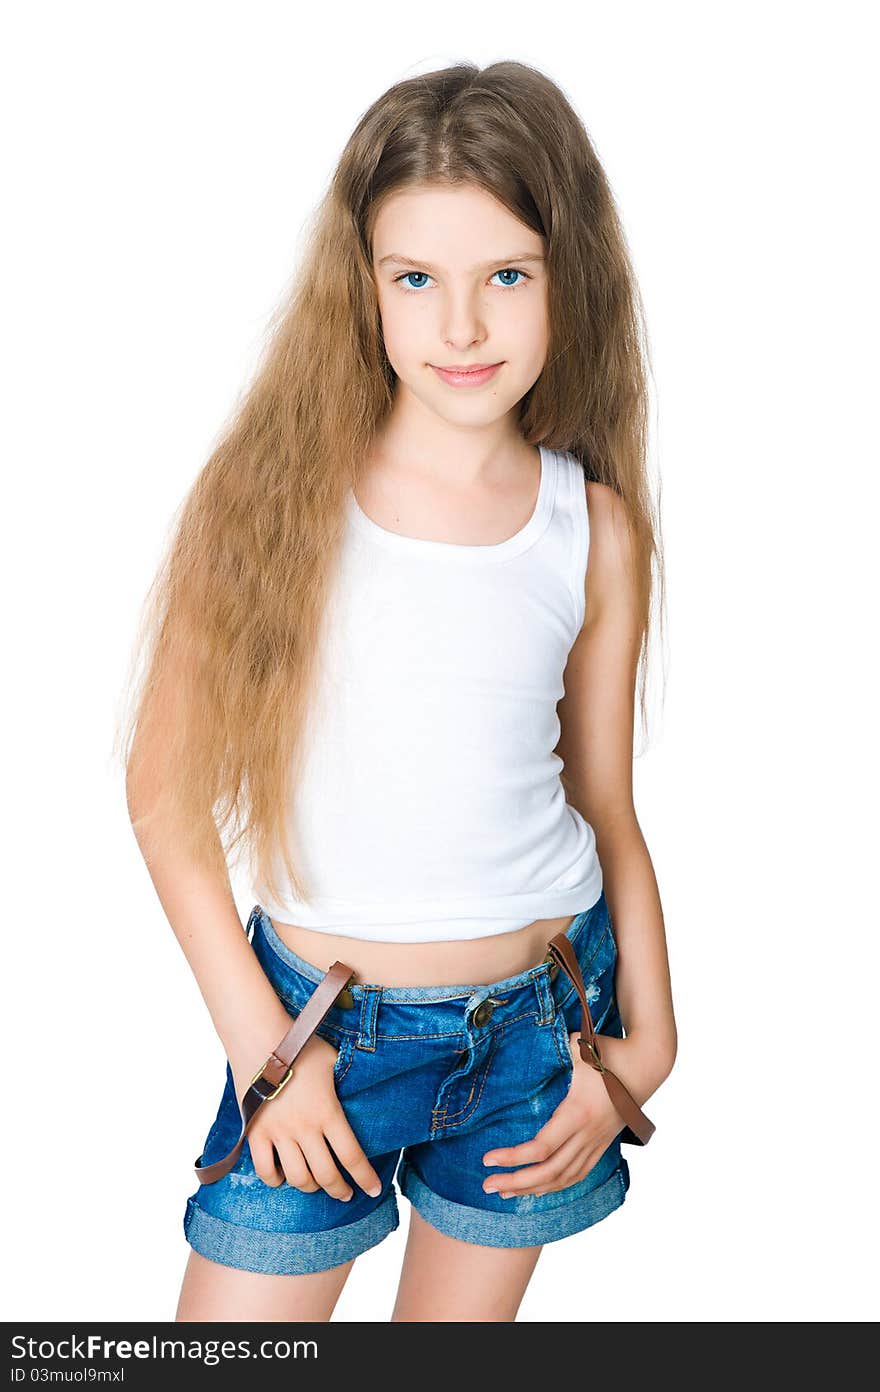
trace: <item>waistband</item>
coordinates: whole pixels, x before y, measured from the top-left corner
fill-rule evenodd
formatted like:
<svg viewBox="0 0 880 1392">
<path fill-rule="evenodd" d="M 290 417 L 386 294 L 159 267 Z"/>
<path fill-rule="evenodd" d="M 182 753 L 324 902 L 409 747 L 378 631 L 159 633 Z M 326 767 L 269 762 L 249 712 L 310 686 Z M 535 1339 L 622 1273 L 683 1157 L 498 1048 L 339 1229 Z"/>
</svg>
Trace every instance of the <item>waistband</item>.
<svg viewBox="0 0 880 1392">
<path fill-rule="evenodd" d="M 388 987 L 380 984 L 350 983 L 348 989 L 356 1001 L 367 991 L 380 991 L 384 1000 L 390 1003 L 425 1003 L 468 997 L 479 987 L 474 984 L 459 984 L 415 987 L 407 986 Z M 316 984 L 323 979 L 324 973 L 292 950 L 278 934 L 267 912 L 258 904 L 251 910 L 246 930 L 249 939 L 258 928 L 274 953 L 300 975 Z M 603 890 L 595 904 L 574 917 L 565 932 L 580 960 L 580 950 L 599 924 L 606 927 L 607 907 Z M 535 972 L 542 971 L 551 964 L 542 962 L 515 975 L 491 983 L 484 989 L 513 990 L 530 985 Z"/>
<path fill-rule="evenodd" d="M 486 984 L 464 984 L 421 986 L 384 986 L 378 983 L 350 983 L 327 1014 L 327 1022 L 361 1040 L 374 1037 L 380 1010 L 390 1023 L 387 1011 L 396 1007 L 433 1007 L 430 1029 L 438 1034 L 455 1033 L 470 1019 L 490 1029 L 518 1017 L 522 1011 L 536 1011 L 540 1023 L 549 1023 L 575 989 L 567 976 L 547 957 L 538 964 L 515 975 Z M 304 983 L 318 984 L 325 974 L 299 956 L 281 939 L 265 910 L 258 903 L 252 910 L 246 929 L 249 937 L 253 934 L 255 949 L 271 976 L 273 957 L 302 979 L 295 985 L 301 1009 L 312 989 Z M 580 964 L 586 970 L 611 926 L 604 891 L 592 906 L 575 916 L 565 931 Z M 428 1016 L 415 1028 L 428 1028 Z M 394 1030 L 398 1032 L 401 1022 L 397 1015 Z"/>
</svg>

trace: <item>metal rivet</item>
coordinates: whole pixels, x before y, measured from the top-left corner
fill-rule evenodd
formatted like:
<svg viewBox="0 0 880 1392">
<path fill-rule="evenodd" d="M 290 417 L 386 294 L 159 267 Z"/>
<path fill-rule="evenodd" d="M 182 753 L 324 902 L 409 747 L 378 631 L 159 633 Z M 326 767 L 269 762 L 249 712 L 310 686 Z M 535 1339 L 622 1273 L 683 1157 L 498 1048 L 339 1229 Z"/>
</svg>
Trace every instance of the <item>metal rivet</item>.
<svg viewBox="0 0 880 1392">
<path fill-rule="evenodd" d="M 473 1022 L 477 1027 L 481 1027 L 488 1022 L 494 1011 L 494 1005 L 490 1000 L 485 1000 L 478 1005 L 473 1014 Z"/>
</svg>

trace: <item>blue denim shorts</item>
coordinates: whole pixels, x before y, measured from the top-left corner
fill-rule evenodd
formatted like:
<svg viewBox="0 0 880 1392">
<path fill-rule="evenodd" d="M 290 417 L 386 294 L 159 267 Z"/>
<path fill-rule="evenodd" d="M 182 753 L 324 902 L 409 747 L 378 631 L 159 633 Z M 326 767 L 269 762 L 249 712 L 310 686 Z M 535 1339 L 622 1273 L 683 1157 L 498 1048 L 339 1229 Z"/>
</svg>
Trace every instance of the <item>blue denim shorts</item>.
<svg viewBox="0 0 880 1392">
<path fill-rule="evenodd" d="M 582 1180 L 561 1190 L 504 1199 L 481 1188 L 486 1176 L 523 1167 L 482 1164 L 483 1153 L 531 1140 L 567 1094 L 574 1071 L 568 1033 L 581 1028 L 581 1008 L 576 989 L 562 969 L 546 961 L 515 976 L 481 986 L 395 987 L 352 983 L 315 1031 L 339 1050 L 333 1073 L 337 1095 L 349 1122 L 384 1187 L 378 1197 L 367 1196 L 334 1155 L 334 1161 L 354 1192 L 350 1201 L 334 1198 L 322 1189 L 307 1193 L 287 1183 L 269 1186 L 256 1176 L 247 1137 L 235 1168 L 214 1184 L 202 1185 L 187 1200 L 183 1225 L 191 1248 L 215 1262 L 250 1271 L 280 1274 L 310 1273 L 340 1265 L 379 1243 L 400 1225 L 395 1180 L 411 1204 L 437 1230 L 471 1243 L 503 1248 L 538 1245 L 561 1239 L 600 1221 L 624 1202 L 630 1174 L 617 1136 Z M 595 904 L 575 917 L 566 931 L 580 965 L 596 1032 L 624 1036 L 613 985 L 617 950 L 604 891 Z M 254 906 L 246 928 L 259 961 L 291 1016 L 297 1015 L 325 974 L 295 954 L 279 937 L 263 907 Z M 228 1063 L 225 1090 L 198 1163 L 208 1165 L 226 1156 L 239 1137 L 242 1122 Z"/>
</svg>

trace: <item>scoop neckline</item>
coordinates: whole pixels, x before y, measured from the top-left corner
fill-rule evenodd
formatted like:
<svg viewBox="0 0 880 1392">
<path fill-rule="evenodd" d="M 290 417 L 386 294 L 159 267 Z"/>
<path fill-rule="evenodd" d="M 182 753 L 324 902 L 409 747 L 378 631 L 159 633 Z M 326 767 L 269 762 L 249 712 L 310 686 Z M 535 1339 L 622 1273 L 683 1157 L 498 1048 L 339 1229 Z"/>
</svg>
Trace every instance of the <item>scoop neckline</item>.
<svg viewBox="0 0 880 1392">
<path fill-rule="evenodd" d="M 433 557 L 474 563 L 499 561 L 521 553 L 534 543 L 546 528 L 552 512 L 555 496 L 557 472 L 556 452 L 539 445 L 541 471 L 537 498 L 533 512 L 524 525 L 511 537 L 495 544 L 463 544 L 413 537 L 388 530 L 377 523 L 365 513 L 356 499 L 353 488 L 349 488 L 346 501 L 349 518 L 360 533 L 373 541 L 390 549 Z"/>
</svg>

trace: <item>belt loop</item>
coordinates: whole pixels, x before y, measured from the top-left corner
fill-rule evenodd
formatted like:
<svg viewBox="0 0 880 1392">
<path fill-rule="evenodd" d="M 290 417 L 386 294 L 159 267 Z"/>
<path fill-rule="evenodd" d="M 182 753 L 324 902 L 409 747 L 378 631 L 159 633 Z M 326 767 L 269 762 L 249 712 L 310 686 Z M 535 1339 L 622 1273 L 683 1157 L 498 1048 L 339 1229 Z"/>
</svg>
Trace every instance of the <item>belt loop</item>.
<svg viewBox="0 0 880 1392">
<path fill-rule="evenodd" d="M 376 1048 L 376 1027 L 379 1003 L 383 989 L 382 985 L 364 985 L 363 990 L 361 1008 L 359 1032 L 356 1047 L 375 1052 Z"/>
<path fill-rule="evenodd" d="M 539 1008 L 538 1025 L 547 1025 L 554 1019 L 556 1006 L 550 983 L 549 969 L 545 970 L 543 965 L 533 973 L 533 980 L 536 990 Z"/>
</svg>

